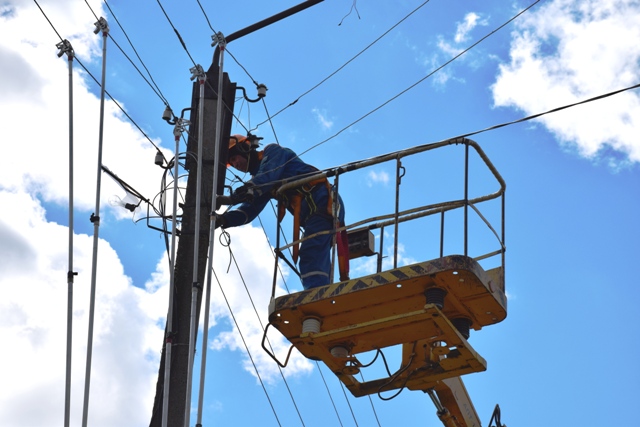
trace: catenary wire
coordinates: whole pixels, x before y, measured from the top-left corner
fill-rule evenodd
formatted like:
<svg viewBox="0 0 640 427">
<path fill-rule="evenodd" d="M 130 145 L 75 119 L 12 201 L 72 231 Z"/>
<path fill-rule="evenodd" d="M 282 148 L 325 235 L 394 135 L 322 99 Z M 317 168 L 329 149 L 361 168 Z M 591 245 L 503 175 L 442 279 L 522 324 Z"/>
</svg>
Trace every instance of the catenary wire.
<svg viewBox="0 0 640 427">
<path fill-rule="evenodd" d="M 186 46 L 186 45 L 180 34 L 169 17 L 167 13 L 161 3 L 160 0 L 156 0 L 162 11 L 167 20 L 177 36 L 180 43 L 192 62 L 195 67 L 196 63 L 190 53 Z"/>
<path fill-rule="evenodd" d="M 247 75 L 252 81 L 253 84 L 257 86 L 258 86 L 258 83 L 257 82 L 248 71 L 235 57 L 228 49 L 226 51 L 228 55 L 232 56 L 231 57 L 236 63 Z"/>
<path fill-rule="evenodd" d="M 374 405 L 373 401 L 371 397 L 371 394 L 367 395 L 367 396 L 371 406 L 374 416 L 379 427 L 381 427 L 380 421 L 378 417 L 377 412 Z M 363 384 L 365 381 L 362 372 L 360 372 L 360 377 L 361 377 Z"/>
<path fill-rule="evenodd" d="M 640 83 L 625 88 L 599 95 L 580 101 L 535 114 L 511 121 L 505 122 L 482 129 L 451 137 L 446 138 L 440 141 L 424 144 L 425 145 L 433 144 L 448 140 L 453 140 L 459 138 L 464 138 L 475 135 L 531 120 L 549 114 L 591 102 L 599 100 L 618 94 L 631 90 L 640 88 Z M 336 136 L 336 134 L 304 152 L 304 153 L 328 141 Z M 371 158 L 350 163 L 351 164 L 357 163 L 368 160 L 372 160 L 385 155 L 384 153 L 382 156 L 375 156 Z M 340 132 L 344 131 L 347 128 L 343 128 Z M 398 150 L 398 152 L 402 152 L 404 150 Z M 325 170 L 326 171 L 334 168 L 330 168 Z M 305 177 L 302 174 L 300 178 Z"/>
<path fill-rule="evenodd" d="M 275 259 L 276 255 L 273 250 L 273 246 L 271 244 L 267 233 L 261 218 L 260 215 L 257 217 L 259 221 L 264 234 L 271 253 Z M 291 293 L 285 280 L 284 281 L 284 276 L 281 269 L 279 265 L 278 264 L 278 269 L 287 293 Z M 274 207 L 274 216 L 277 215 Z M 271 204 L 271 205 L 273 209 L 273 204 Z"/>
<path fill-rule="evenodd" d="M 293 101 L 270 117 L 266 120 L 258 124 L 256 128 L 269 121 L 284 111 L 298 102 L 303 97 L 313 91 L 339 72 L 379 41 L 404 21 L 428 3 L 431 0 L 427 0 L 413 10 L 390 28 L 354 56 L 337 69 L 311 88 L 299 96 Z"/>
<path fill-rule="evenodd" d="M 115 104 L 129 120 L 141 133 L 157 151 L 161 153 L 164 159 L 164 155 L 157 145 L 150 138 L 133 119 L 122 107 L 110 94 L 105 88 L 106 94 Z M 38 7 L 45 18 L 61 41 L 64 40 L 63 39 L 53 24 L 38 3 L 37 0 L 33 0 Z M 78 63 L 87 73 L 94 81 L 100 88 L 101 86 L 98 81 L 84 64 L 83 64 L 77 56 L 75 58 Z"/>
<path fill-rule="evenodd" d="M 299 153 L 286 163 L 275 168 L 273 170 L 283 167 L 289 162 L 301 156 L 335 138 L 348 129 L 384 107 L 402 95 L 415 87 L 455 60 L 504 27 L 538 3 L 542 0 L 537 0 L 519 12 L 504 23 L 481 38 L 477 41 L 431 72 L 399 93 L 395 95 L 375 108 L 341 129 L 336 133 L 305 150 Z"/>
<path fill-rule="evenodd" d="M 246 292 L 248 296 L 259 323 L 262 329 L 264 330 L 264 326 L 260 318 L 260 316 L 254 302 L 243 275 L 233 252 L 229 246 L 228 248 L 232 259 L 235 265 Z M 294 407 L 303 426 L 305 425 L 304 421 L 298 408 L 297 404 L 287 381 L 279 365 L 278 367 L 279 371 L 285 385 L 288 391 L 293 403 Z"/>
<path fill-rule="evenodd" d="M 337 416 L 340 424 L 342 427 L 342 422 L 336 407 L 332 396 L 320 367 L 319 363 L 316 360 L 316 363 L 332 405 Z M 275 257 L 275 254 L 270 243 L 269 238 L 261 218 L 258 215 L 258 219 L 262 228 L 265 238 L 273 256 Z M 289 289 L 281 269 L 278 264 L 278 271 L 279 271 L 284 285 L 288 293 L 290 293 Z M 278 216 L 272 202 L 271 202 L 272 211 L 273 209 L 274 216 Z M 286 237 L 283 233 L 283 237 L 286 243 Z M 240 274 L 240 270 L 236 263 L 239 272 Z M 255 305 L 254 308 L 255 311 Z"/>
<path fill-rule="evenodd" d="M 111 35 L 109 35 L 112 40 L 120 50 L 123 54 L 130 62 L 138 72 L 145 81 L 164 103 L 167 107 L 169 103 L 157 84 L 153 78 L 149 70 L 140 56 L 134 45 L 123 27 L 120 23 L 115 14 L 109 5 L 106 0 L 103 0 L 108 9 L 130 45 L 139 61 L 146 71 L 148 75 L 151 82 L 145 77 L 136 65 L 124 51 L 116 41 Z"/>
<path fill-rule="evenodd" d="M 86 5 L 87 5 L 95 18 L 97 20 L 99 19 L 97 15 L 94 11 L 93 8 L 92 8 L 87 0 L 85 0 Z"/>
<path fill-rule="evenodd" d="M 197 65 L 186 45 L 178 30 L 174 25 L 160 1 L 161 0 L 156 0 L 164 15 L 167 20 L 174 31 L 180 43 L 190 59 L 193 65 L 195 66 Z M 213 91 L 214 95 L 218 96 L 217 91 L 210 83 L 208 79 L 204 83 Z M 234 113 L 224 101 L 223 103 L 224 107 L 235 117 Z M 240 122 L 240 123 L 248 132 L 248 129 Z M 205 17 L 209 20 L 205 13 Z"/>
<path fill-rule="evenodd" d="M 248 289 L 247 290 L 246 284 L 236 260 L 232 252 L 232 257 L 247 292 L 248 293 L 253 307 L 260 322 L 260 320 L 260 319 Z M 342 424 L 338 413 L 333 398 L 324 378 L 321 371 L 320 371 L 323 381 L 331 402 L 333 406 L 341 426 Z M 267 242 L 270 248 L 271 247 L 267 233 L 265 228 L 259 215 L 258 219 L 260 223 Z M 290 294 L 290 291 L 288 287 L 283 275 L 282 276 L 282 271 L 278 265 L 278 270 L 280 273 L 285 287 Z M 285 384 L 290 394 L 292 399 L 294 399 L 292 396 L 285 378 Z M 274 215 L 277 215 L 274 207 L 271 203 L 272 208 L 274 211 Z M 296 407 L 296 411 L 298 411 L 297 405 L 296 405 L 294 400 L 294 406 Z M 259 323 L 264 330 L 264 327 L 261 322 Z M 271 249 L 273 257 L 275 255 Z M 317 361 L 318 368 L 320 368 Z M 230 246 L 230 241 L 228 245 Z M 300 416 L 299 411 L 298 414 Z M 281 374 L 282 376 L 282 371 Z M 301 420 L 302 422 L 302 417 Z M 285 238 L 286 241 L 286 237 Z"/>
<path fill-rule="evenodd" d="M 474 43 L 435 69 L 419 80 L 381 104 L 346 126 L 333 135 L 317 144 L 297 155 L 300 156 L 336 137 L 349 128 L 363 120 L 370 115 L 384 107 L 421 83 L 451 63 L 498 31 L 500 30 L 526 12 L 542 0 L 536 0 L 524 9 L 519 12 L 504 23 L 484 36 Z"/>
<path fill-rule="evenodd" d="M 140 75 L 153 91 L 162 101 L 167 107 L 169 104 L 168 102 L 157 88 L 152 85 L 149 81 L 142 73 L 135 63 L 131 59 L 114 38 L 109 33 L 109 37 L 118 48 L 125 57 L 132 65 Z"/>
<path fill-rule="evenodd" d="M 484 132 L 489 130 L 498 128 L 499 127 L 506 126 L 508 124 L 517 123 L 521 121 L 523 121 L 526 119 L 521 119 L 519 120 L 505 124 L 500 125 L 485 129 L 481 131 L 475 132 L 478 133 Z M 565 108 L 568 108 L 568 106 L 564 107 L 562 107 L 558 109 L 552 110 L 546 113 L 538 114 L 540 115 L 533 116 L 530 118 L 534 118 L 551 112 L 558 111 Z M 84 65 L 82 65 L 84 69 L 88 72 L 88 71 Z M 135 124 L 131 118 L 127 115 L 128 118 Z M 575 103 L 577 104 L 573 104 L 570 106 L 581 104 L 579 103 Z M 143 133 L 145 132 L 140 131 L 144 134 L 145 136 L 147 135 Z M 475 134 L 473 133 L 469 134 L 467 135 L 470 135 Z M 152 143 L 155 147 L 155 143 L 154 145 L 152 141 Z M 38 7 L 40 7 L 39 4 Z M 139 126 L 138 129 L 140 129 Z M 127 58 L 129 59 L 128 56 Z M 111 97 L 110 94 L 109 96 Z M 37 5 L 37 2 L 36 3 Z M 46 15 L 45 16 L 46 18 Z M 48 18 L 47 19 L 48 21 Z M 55 28 L 54 29 L 55 31 Z M 174 29 L 175 31 L 175 28 Z M 56 32 L 57 34 L 57 31 Z M 126 54 L 125 55 L 126 57 Z M 135 67 L 135 64 L 134 65 Z M 143 77 L 144 79 L 144 76 Z M 94 79 L 95 81 L 95 78 Z M 162 97 L 161 98 L 162 100 Z"/>
<path fill-rule="evenodd" d="M 354 412 L 347 395 L 343 384 L 338 378 L 337 380 L 340 385 L 344 395 L 346 401 L 350 411 L 356 427 L 358 427 L 359 424 L 358 423 Z"/>
<path fill-rule="evenodd" d="M 61 41 L 63 40 L 63 39 L 55 27 L 41 7 L 37 1 L 38 0 L 34 0 L 35 3 L 41 12 L 52 28 Z"/>
<path fill-rule="evenodd" d="M 316 364 L 321 377 L 327 391 L 329 395 L 329 397 L 335 412 L 339 422 L 340 426 L 343 426 L 341 419 L 338 412 L 337 408 L 333 399 L 327 383 L 321 369 L 321 367 L 318 361 L 315 361 Z"/>
<path fill-rule="evenodd" d="M 129 120 L 142 134 L 151 144 L 156 150 L 162 154 L 164 160 L 167 161 L 162 152 L 159 148 L 126 111 L 116 100 L 115 98 L 111 96 L 109 92 L 105 88 L 105 92 L 114 103 Z M 100 87 L 100 83 L 97 80 L 88 69 L 80 60 L 76 58 L 78 62 L 85 71 L 89 74 L 96 84 Z"/>
<path fill-rule="evenodd" d="M 206 20 L 209 27 L 214 34 L 217 33 L 213 27 L 206 12 L 205 11 L 200 1 L 201 0 L 196 0 Z"/>
<path fill-rule="evenodd" d="M 484 129 L 471 132 L 466 134 L 460 135 L 460 137 L 466 137 L 475 135 L 489 131 L 494 130 L 511 125 L 535 119 L 542 116 L 580 105 L 599 100 L 621 93 L 631 90 L 640 88 L 640 83 L 632 86 L 610 92 L 570 104 L 569 104 L 539 113 L 508 122 L 506 122 L 488 127 Z"/>
<path fill-rule="evenodd" d="M 276 418 L 278 425 L 282 425 L 281 424 L 278 417 L 272 402 L 264 385 L 252 357 L 247 345 L 241 332 L 238 325 L 225 294 L 221 287 L 222 292 L 235 324 L 242 339 L 248 354 L 259 378 L 268 400 Z M 109 97 L 120 109 L 125 115 L 138 129 L 156 149 L 161 152 L 157 146 L 146 134 L 129 115 L 111 95 L 105 89 L 105 92 Z M 42 13 L 45 18 L 49 23 L 54 31 L 58 36 L 62 40 L 61 36 L 55 27 L 46 14 L 42 9 L 36 0 L 34 1 Z M 165 211 L 164 206 L 157 208 L 152 204 L 151 205 L 153 209 L 163 221 L 164 224 L 166 219 L 164 213 Z M 101 85 L 87 68 L 87 67 L 78 60 L 83 69 L 92 77 L 96 84 L 100 87 Z M 184 46 L 184 43 L 179 35 L 177 31 L 174 26 L 174 31 L 175 31 L 186 50 L 186 46 Z M 296 410 L 303 424 L 304 425 L 296 404 L 294 399 L 294 406 L 296 406 Z M 89 4 L 87 3 L 92 12 L 95 17 L 95 13 Z M 161 194 L 165 192 L 166 188 L 161 190 Z M 287 388 L 291 394 L 291 392 L 287 383 Z M 220 287 L 220 284 L 216 274 L 216 281 L 217 279 Z M 164 229 L 166 230 L 166 225 L 164 225 Z M 333 403 L 333 400 L 330 395 L 330 397 Z M 164 98 L 160 95 L 161 99 Z M 127 56 L 127 59 L 131 60 Z M 178 179 L 175 176 L 174 179 Z M 293 395 L 291 395 L 292 399 L 293 399 Z M 159 5 L 161 3 L 158 1 Z M 170 24 L 172 22 L 169 20 Z M 123 50 L 120 48 L 121 52 Z M 167 15 L 167 19 L 169 19 L 168 17 Z M 163 180 L 165 179 L 163 176 Z M 165 14 L 166 17 L 166 11 Z M 166 241 L 165 244 L 166 247 Z M 214 273 L 215 276 L 215 270 Z M 255 311 L 255 305 L 254 308 Z M 163 11 L 164 13 L 164 8 Z M 97 20 L 97 15 L 96 18 Z M 188 49 L 187 52 L 188 54 Z M 281 374 L 282 376 L 282 371 Z M 285 382 L 286 384 L 286 379 Z M 173 28 L 173 24 L 172 25 Z"/>
<path fill-rule="evenodd" d="M 276 131 L 270 116 L 269 116 L 269 112 L 265 101 L 264 98 L 262 100 L 263 104 L 267 117 L 269 117 L 270 118 L 268 120 L 270 125 L 275 139 L 277 144 L 280 145 L 280 143 L 279 143 Z"/>
<path fill-rule="evenodd" d="M 279 426 L 283 425 L 281 424 L 274 406 L 272 401 L 257 368 L 245 339 L 240 329 L 237 321 L 230 304 L 223 289 L 214 268 L 212 268 L 211 271 L 214 275 L 229 311 L 237 330 L 241 338 L 246 351 L 249 357 L 260 382 L 264 392 L 267 398 L 272 409 L 274 415 Z"/>
</svg>

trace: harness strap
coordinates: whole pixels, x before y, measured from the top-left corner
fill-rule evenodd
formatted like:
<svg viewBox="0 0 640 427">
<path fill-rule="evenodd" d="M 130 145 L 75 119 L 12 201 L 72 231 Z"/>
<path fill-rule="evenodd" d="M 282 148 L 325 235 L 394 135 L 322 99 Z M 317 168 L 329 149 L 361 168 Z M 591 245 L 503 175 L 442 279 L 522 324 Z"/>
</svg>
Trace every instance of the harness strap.
<svg viewBox="0 0 640 427">
<path fill-rule="evenodd" d="M 278 208 L 278 221 L 282 220 L 288 207 L 291 212 L 293 217 L 293 242 L 300 240 L 300 222 L 301 224 L 300 211 L 303 197 L 307 202 L 310 211 L 309 216 L 315 214 L 326 215 L 330 218 L 333 218 L 333 194 L 330 184 L 326 178 L 320 178 L 304 185 L 300 188 L 289 192 L 280 198 Z M 337 236 L 338 260 L 341 281 L 349 280 L 349 267 L 347 230 L 340 232 Z M 326 209 L 324 212 L 318 210 L 312 195 L 312 193 L 315 187 L 322 184 L 326 186 L 328 197 Z M 299 256 L 299 243 L 295 243 L 292 248 L 292 255 L 293 263 L 296 264 Z"/>
<path fill-rule="evenodd" d="M 350 279 L 349 274 L 349 256 L 348 239 L 348 235 L 346 230 L 341 230 L 337 235 L 337 244 L 338 262 L 340 277 L 340 281 L 345 281 Z"/>
<path fill-rule="evenodd" d="M 293 197 L 289 198 L 289 203 L 292 209 L 293 213 L 293 240 L 297 242 L 300 238 L 300 210 L 302 198 L 302 194 L 295 194 Z M 294 264 L 298 262 L 299 248 L 299 243 L 294 243 L 292 257 Z"/>
</svg>

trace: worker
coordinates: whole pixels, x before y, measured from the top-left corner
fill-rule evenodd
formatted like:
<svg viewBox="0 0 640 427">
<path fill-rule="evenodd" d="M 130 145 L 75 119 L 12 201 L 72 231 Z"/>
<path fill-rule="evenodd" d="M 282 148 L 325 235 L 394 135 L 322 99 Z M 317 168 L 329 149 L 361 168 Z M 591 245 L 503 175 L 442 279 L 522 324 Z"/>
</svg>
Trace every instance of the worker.
<svg viewBox="0 0 640 427">
<path fill-rule="evenodd" d="M 319 173 L 318 169 L 302 161 L 292 150 L 276 144 L 268 144 L 263 151 L 258 151 L 257 137 L 250 135 L 251 139 L 241 135 L 232 135 L 229 141 L 228 165 L 242 172 L 248 172 L 252 179 L 233 193 L 237 195 L 252 193 L 251 198 L 246 198 L 237 208 L 227 211 L 216 219 L 216 225 L 225 228 L 235 227 L 249 223 L 262 211 L 270 199 L 277 198 L 279 203 L 279 221 L 287 209 L 294 217 L 294 241 L 300 238 L 299 230 L 302 226 L 306 237 L 321 231 L 334 230 L 333 200 L 332 189 L 326 178 L 319 179 L 276 196 L 276 191 L 283 180 L 299 176 Z M 293 260 L 295 264 L 299 255 L 299 273 L 304 288 L 308 289 L 329 284 L 331 268 L 330 250 L 333 242 L 333 233 L 326 233 L 301 242 L 299 250 L 297 245 L 293 245 Z M 337 234 L 339 253 L 339 260 L 341 280 L 348 280 L 348 245 L 345 231 Z M 336 210 L 338 226 L 344 226 L 344 204 L 338 195 Z"/>
</svg>

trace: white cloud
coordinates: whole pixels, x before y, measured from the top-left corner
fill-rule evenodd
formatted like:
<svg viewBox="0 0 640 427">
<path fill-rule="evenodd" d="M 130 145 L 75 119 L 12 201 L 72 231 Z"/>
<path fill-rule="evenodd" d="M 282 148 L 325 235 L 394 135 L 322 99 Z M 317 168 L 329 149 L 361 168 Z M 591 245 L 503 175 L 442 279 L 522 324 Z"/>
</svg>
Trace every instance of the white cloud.
<svg viewBox="0 0 640 427">
<path fill-rule="evenodd" d="M 3 119 L 3 154 L 0 158 L 0 266 L 0 287 L 4 292 L 0 304 L 0 332 L 6 345 L 0 358 L 0 373 L 5 387 L 0 388 L 0 425 L 21 426 L 61 426 L 64 413 L 68 250 L 68 227 L 48 221 L 43 203 L 57 204 L 66 209 L 68 202 L 68 111 L 68 60 L 56 57 L 56 36 L 34 3 L 19 1 L 0 5 L 0 115 Z M 162 257 L 144 288 L 135 287 L 125 273 L 118 255 L 106 240 L 99 239 L 96 306 L 92 360 L 89 422 L 90 426 L 147 425 L 151 414 L 168 300 L 169 273 L 166 258 Z M 103 163 L 149 199 L 157 192 L 162 170 L 154 165 L 155 149 L 109 100 L 105 104 Z M 93 83 L 74 60 L 74 206 L 81 214 L 94 210 L 96 190 L 99 100 Z M 82 413 L 93 236 L 76 234 L 74 240 L 74 270 L 79 273 L 73 286 L 73 325 L 71 425 L 79 425 Z M 70 40 L 78 57 L 86 64 L 100 61 L 100 36 L 93 34 L 94 19 L 84 3 L 60 0 L 53 6 L 41 4 L 59 32 Z M 255 271 L 248 282 L 259 314 L 265 319 L 273 267 L 268 247 L 253 244 L 264 239 L 252 228 L 233 230 L 233 236 L 249 236 L 235 239 L 233 245 L 242 256 L 243 271 Z M 275 365 L 260 347 L 262 331 L 238 277 L 222 274 L 223 285 L 263 378 L 275 379 Z M 101 193 L 101 217 L 130 216 L 130 212 L 108 205 L 113 194 L 124 198 L 124 191 L 103 174 Z M 298 354 L 286 374 L 290 375 L 310 371 L 310 363 Z M 241 348 L 237 333 L 212 337 L 230 348 Z M 230 316 L 217 297 L 212 309 L 212 321 Z M 272 338 L 278 353 L 285 347 L 284 338 Z M 102 3 L 92 0 L 91 7 L 100 16 Z M 227 271 L 222 255 L 216 271 Z"/>
<path fill-rule="evenodd" d="M 367 185 L 370 187 L 377 183 L 381 183 L 386 186 L 389 182 L 389 174 L 385 171 L 373 171 L 373 170 L 368 173 L 368 178 Z"/>
<path fill-rule="evenodd" d="M 333 121 L 329 119 L 326 110 L 322 110 L 317 108 L 313 108 L 311 112 L 315 115 L 316 119 L 323 129 L 330 130 L 333 126 Z"/>
<path fill-rule="evenodd" d="M 424 60 L 423 64 L 433 69 L 438 67 L 448 60 L 460 54 L 464 49 L 468 47 L 467 43 L 471 32 L 478 26 L 487 26 L 489 21 L 477 13 L 471 12 L 466 14 L 462 22 L 456 23 L 456 31 L 452 41 L 441 35 L 437 37 L 437 46 L 438 50 L 429 58 Z M 457 81 L 464 81 L 463 79 L 455 78 L 451 67 L 440 69 L 433 77 L 434 84 L 441 86 L 448 82 L 451 78 Z M 473 67 L 477 67 L 478 63 L 472 52 L 468 52 L 467 54 L 459 58 L 459 60 L 466 61 Z M 469 62 L 469 57 L 474 59 Z M 441 53 L 445 54 L 443 59 Z"/>
<path fill-rule="evenodd" d="M 229 310 L 225 302 L 225 296 L 229 303 L 254 360 L 258 366 L 260 377 L 267 382 L 273 382 L 280 376 L 277 366 L 261 346 L 264 328 L 267 324 L 267 310 L 271 295 L 274 264 L 269 247 L 266 243 L 263 230 L 250 226 L 244 226 L 227 230 L 231 237 L 231 246 L 239 268 L 244 273 L 242 278 L 238 275 L 234 261 L 231 261 L 231 269 L 226 273 L 231 255 L 221 246 L 217 247 L 214 267 L 224 293 L 224 298 L 215 277 L 212 282 L 212 318 L 217 319 L 228 317 Z M 243 365 L 245 370 L 255 376 L 255 369 L 246 353 L 242 339 L 234 323 L 232 329 L 220 332 L 211 339 L 211 348 L 218 350 L 226 348 L 233 350 L 241 350 L 243 357 Z M 287 367 L 283 372 L 287 376 L 303 374 L 312 371 L 312 364 L 298 352 L 294 351 Z M 275 329 L 271 328 L 268 337 L 275 354 L 283 362 L 290 344 Z M 298 277 L 294 276 L 286 282 L 291 291 L 302 290 Z M 276 296 L 283 295 L 285 291 L 280 280 L 277 285 Z M 251 295 L 250 301 L 245 286 Z M 289 277 L 285 269 L 285 280 Z"/>
<path fill-rule="evenodd" d="M 512 35 L 510 63 L 501 65 L 497 79 L 492 88 L 495 106 L 518 108 L 529 115 L 637 84 L 640 70 L 640 6 L 637 1 L 628 0 L 575 2 L 567 0 L 556 0 L 543 5 L 536 11 L 529 12 L 516 22 L 517 30 Z M 603 154 L 606 161 L 616 164 L 640 161 L 640 98 L 637 92 L 628 92 L 606 99 L 545 116 L 539 120 L 566 146 L 575 148 L 583 156 L 596 159 Z M 618 154 L 613 154 L 608 148 L 612 149 Z M 619 160 L 620 153 L 625 159 Z"/>
<path fill-rule="evenodd" d="M 0 268 L 0 286 L 4 293 L 0 303 L 0 332 L 7 345 L 0 357 L 0 371 L 5 387 L 0 388 L 0 425 L 23 426 L 61 426 L 64 413 L 68 248 L 68 228 L 47 220 L 43 202 L 68 206 L 68 137 L 68 60 L 57 56 L 57 36 L 33 2 L 15 1 L 0 5 L 0 114 L 6 124 L 3 130 L 4 150 L 0 160 Z M 168 301 L 169 266 L 164 256 L 143 288 L 135 287 L 125 274 L 119 256 L 108 243 L 100 238 L 92 365 L 89 422 L 91 426 L 148 425 L 154 395 Z M 105 102 L 103 164 L 145 196 L 153 199 L 163 170 L 154 165 L 155 149 L 125 117 L 112 101 Z M 81 213 L 93 211 L 95 205 L 99 116 L 99 99 L 93 82 L 74 60 L 74 206 Z M 78 272 L 74 285 L 71 425 L 79 425 L 82 413 L 93 236 L 76 234 L 74 241 L 74 270 Z M 273 268 L 272 257 L 264 241 L 262 231 L 247 227 L 232 231 L 234 247 L 243 271 L 251 271 L 247 282 L 264 325 Z M 78 57 L 86 64 L 101 61 L 101 36 L 93 34 L 93 17 L 86 4 L 63 0 L 41 5 L 62 36 L 69 38 Z M 262 330 L 238 276 L 222 273 L 222 284 L 263 379 L 274 381 L 277 367 L 261 348 Z M 101 217 L 130 217 L 130 212 L 107 203 L 113 196 L 124 197 L 124 191 L 107 176 L 102 174 Z M 212 338 L 213 345 L 243 350 L 239 334 L 230 330 Z M 300 355 L 295 355 L 286 375 L 308 372 L 312 365 Z M 229 318 L 228 310 L 217 294 L 212 307 L 212 327 L 217 320 Z M 279 355 L 287 348 L 283 338 L 275 335 L 270 339 Z M 324 112 L 316 112 L 324 127 L 332 127 Z M 102 4 L 92 0 L 92 8 L 100 17 Z M 215 270 L 227 271 L 223 254 Z M 247 358 L 246 368 L 253 373 Z"/>
<path fill-rule="evenodd" d="M 486 19 L 481 18 L 481 16 L 475 13 L 471 12 L 464 16 L 464 21 L 457 23 L 456 33 L 453 40 L 457 43 L 461 43 L 467 41 L 469 37 L 469 33 L 478 25 L 485 26 L 489 24 Z"/>
<path fill-rule="evenodd" d="M 61 426 L 64 406 L 67 310 L 68 228 L 46 221 L 44 208 L 26 192 L 2 190 L 0 194 L 0 205 L 14 208 L 2 210 L 0 217 L 0 271 L 0 288 L 4 290 L 0 305 L 0 332 L 7 345 L 1 356 L 0 371 L 5 387 L 0 388 L 0 424 L 15 426 Z M 166 299 L 166 288 L 153 287 L 150 292 L 132 286 L 115 252 L 106 241 L 100 240 L 98 257 L 89 418 L 90 424 L 98 426 L 123 425 L 142 425 L 147 423 L 155 390 L 156 375 L 163 330 L 158 324 L 159 317 L 165 314 L 152 302 L 163 294 Z M 80 424 L 84 386 L 93 236 L 75 235 L 74 240 L 74 270 L 78 272 L 73 285 L 72 414 L 72 425 Z"/>
<path fill-rule="evenodd" d="M 26 189 L 33 194 L 39 194 L 44 200 L 65 204 L 68 198 L 69 138 L 69 111 L 68 62 L 65 56 L 58 58 L 53 31 L 35 5 L 20 4 L 0 18 L 0 58 L 3 64 L 12 64 L 0 70 L 0 91 L 3 95 L 0 104 L 0 116 L 12 125 L 4 127 L 4 139 L 12 142 L 6 145 L 0 169 L 0 183 L 7 189 Z M 122 113 L 108 98 L 105 107 L 103 145 L 103 163 L 150 199 L 157 191 L 157 183 L 162 172 L 153 162 L 156 150 L 133 125 L 123 120 Z M 95 206 L 99 127 L 99 99 L 90 92 L 86 79 L 91 80 L 74 60 L 73 116 L 75 193 L 74 202 L 78 208 L 89 210 Z M 76 22 L 92 22 L 88 8 L 75 6 L 43 7 L 61 34 L 76 34 L 70 40 L 77 55 L 85 64 L 100 42 L 100 37 L 94 34 L 90 25 L 79 26 Z M 122 192 L 110 179 L 103 179 L 102 205 L 109 210 L 108 198 Z M 68 10 L 67 15 L 56 11 Z M 99 4 L 93 10 L 100 11 Z"/>
</svg>

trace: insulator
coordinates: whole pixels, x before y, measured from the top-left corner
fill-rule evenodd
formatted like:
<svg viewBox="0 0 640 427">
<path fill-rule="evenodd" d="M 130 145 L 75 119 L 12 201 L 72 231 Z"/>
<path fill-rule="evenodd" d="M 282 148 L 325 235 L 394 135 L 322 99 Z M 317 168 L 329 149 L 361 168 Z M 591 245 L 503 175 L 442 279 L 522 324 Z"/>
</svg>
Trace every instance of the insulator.
<svg viewBox="0 0 640 427">
<path fill-rule="evenodd" d="M 452 325 L 456 328 L 465 339 L 468 340 L 470 335 L 471 320 L 467 318 L 461 317 L 463 318 L 456 318 L 451 320 Z"/>
<path fill-rule="evenodd" d="M 267 87 L 263 84 L 259 84 L 257 87 L 258 95 L 259 98 L 262 98 L 266 96 Z"/>
<path fill-rule="evenodd" d="M 348 349 L 342 346 L 335 346 L 330 349 L 330 352 L 333 357 L 340 358 L 346 358 L 350 355 Z"/>
<path fill-rule="evenodd" d="M 173 115 L 173 113 L 170 107 L 167 105 L 162 115 L 162 119 L 166 121 L 168 121 L 172 119 Z"/>
<path fill-rule="evenodd" d="M 444 306 L 444 299 L 448 291 L 440 288 L 434 287 L 428 289 L 425 291 L 426 301 L 427 304 L 435 304 L 441 310 Z"/>
<path fill-rule="evenodd" d="M 159 151 L 158 151 L 155 156 L 155 158 L 154 163 L 159 166 L 162 166 L 164 161 L 164 159 L 162 153 Z"/>
<path fill-rule="evenodd" d="M 315 317 L 309 317 L 303 320 L 302 329 L 302 333 L 317 333 L 320 331 L 320 327 L 321 323 L 320 319 Z"/>
</svg>

